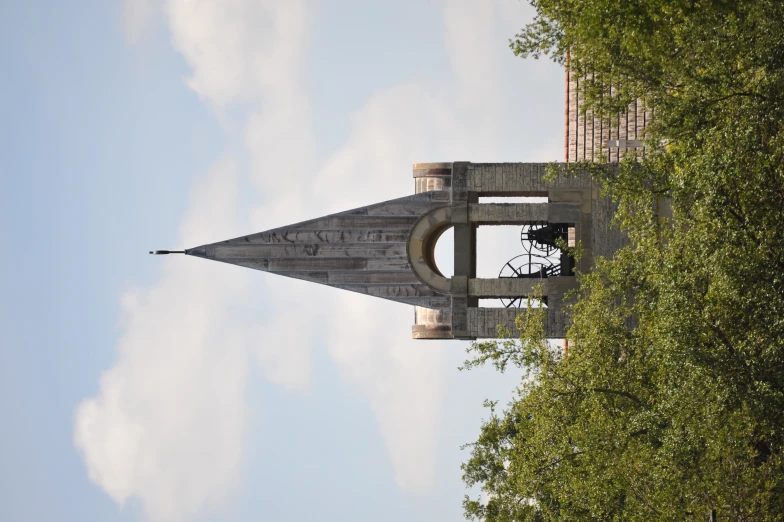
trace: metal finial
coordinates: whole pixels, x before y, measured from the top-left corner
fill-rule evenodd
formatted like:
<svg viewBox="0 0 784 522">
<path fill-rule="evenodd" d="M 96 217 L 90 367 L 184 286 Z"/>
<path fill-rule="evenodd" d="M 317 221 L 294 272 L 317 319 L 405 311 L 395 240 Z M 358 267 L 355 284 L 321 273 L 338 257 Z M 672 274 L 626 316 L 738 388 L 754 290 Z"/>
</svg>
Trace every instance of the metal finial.
<svg viewBox="0 0 784 522">
<path fill-rule="evenodd" d="M 184 251 L 179 251 L 159 250 L 153 250 L 155 251 L 151 251 L 148 253 L 155 255 L 178 254 L 183 254 L 186 252 Z"/>
</svg>

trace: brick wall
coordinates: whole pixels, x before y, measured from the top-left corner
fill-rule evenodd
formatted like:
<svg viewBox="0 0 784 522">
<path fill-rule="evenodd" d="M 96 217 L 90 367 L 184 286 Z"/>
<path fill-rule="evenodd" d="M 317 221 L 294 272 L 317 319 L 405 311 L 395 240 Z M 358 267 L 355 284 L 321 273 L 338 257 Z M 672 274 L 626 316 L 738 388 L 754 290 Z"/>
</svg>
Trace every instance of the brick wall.
<svg viewBox="0 0 784 522">
<path fill-rule="evenodd" d="M 607 147 L 608 140 L 643 140 L 646 124 L 651 120 L 651 111 L 645 109 L 643 102 L 639 100 L 629 106 L 624 113 L 610 119 L 601 120 L 594 117 L 590 111 L 583 115 L 580 110 L 583 103 L 583 90 L 580 79 L 570 72 L 567 64 L 565 88 L 565 120 L 564 161 L 573 162 L 584 160 L 599 161 L 602 157 L 608 162 L 617 162 L 630 147 Z"/>
</svg>

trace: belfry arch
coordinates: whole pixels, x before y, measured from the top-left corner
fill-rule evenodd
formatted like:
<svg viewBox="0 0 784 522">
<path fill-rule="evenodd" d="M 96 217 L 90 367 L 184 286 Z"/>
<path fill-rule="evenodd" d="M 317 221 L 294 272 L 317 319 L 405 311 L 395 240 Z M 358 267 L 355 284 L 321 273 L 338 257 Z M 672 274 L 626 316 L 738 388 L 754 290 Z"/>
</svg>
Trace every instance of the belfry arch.
<svg viewBox="0 0 784 522">
<path fill-rule="evenodd" d="M 451 279 L 444 276 L 438 268 L 435 259 L 435 248 L 438 240 L 444 232 L 453 226 L 451 218 L 451 206 L 442 206 L 434 209 L 422 215 L 413 226 L 409 234 L 407 245 L 407 255 L 413 272 L 420 281 L 435 291 L 447 294 L 451 292 Z"/>
<path fill-rule="evenodd" d="M 513 330 L 515 317 L 520 311 L 515 307 L 484 308 L 479 306 L 479 299 L 500 298 L 511 304 L 530 295 L 537 284 L 541 284 L 547 304 L 547 329 L 549 337 L 564 337 L 567 321 L 563 312 L 563 294 L 577 286 L 573 270 L 590 271 L 594 254 L 609 255 L 625 243 L 625 236 L 608 226 L 615 208 L 609 198 L 601 197 L 587 173 L 548 182 L 545 177 L 546 164 L 523 163 L 503 164 L 474 164 L 466 162 L 456 162 L 452 164 L 414 164 L 415 189 L 433 188 L 432 179 L 438 175 L 441 189 L 450 191 L 450 203 L 431 210 L 420 217 L 411 229 L 407 250 L 412 269 L 420 282 L 436 292 L 449 295 L 451 306 L 447 313 L 435 314 L 417 308 L 413 333 L 414 338 L 457 338 L 470 339 L 494 337 L 499 323 Z M 476 277 L 476 239 L 478 226 L 518 225 L 534 234 L 539 231 L 555 234 L 572 243 L 580 241 L 584 254 L 578 263 L 561 252 L 560 262 L 553 271 L 543 266 L 539 272 L 531 273 L 513 270 L 512 276 L 481 279 Z M 450 226 L 454 228 L 454 274 L 451 279 L 440 276 L 431 253 L 439 235 Z M 546 203 L 479 203 L 481 196 L 520 196 L 547 197 Z"/>
</svg>

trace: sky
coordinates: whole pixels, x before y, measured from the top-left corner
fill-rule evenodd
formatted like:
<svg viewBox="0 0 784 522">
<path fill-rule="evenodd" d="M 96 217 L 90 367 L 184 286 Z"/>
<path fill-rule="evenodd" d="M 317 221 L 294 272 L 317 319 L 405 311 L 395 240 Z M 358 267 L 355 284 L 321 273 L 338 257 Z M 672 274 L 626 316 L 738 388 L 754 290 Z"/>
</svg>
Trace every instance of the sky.
<svg viewBox="0 0 784 522">
<path fill-rule="evenodd" d="M 32 1 L 0 3 L 0 153 L 2 237 L 7 253 L 0 260 L 2 341 L 0 347 L 0 520 L 154 521 L 461 520 L 463 494 L 460 465 L 469 455 L 460 446 L 475 439 L 486 412 L 483 399 L 509 401 L 520 376 L 486 369 L 458 372 L 468 343 L 460 341 L 412 341 L 413 310 L 405 305 L 273 275 L 182 256 L 152 257 L 148 250 L 191 247 L 272 228 L 413 193 L 412 163 L 451 161 L 557 161 L 563 144 L 563 70 L 547 61 L 523 61 L 509 52 L 508 41 L 532 16 L 527 3 L 516 0 L 438 0 L 363 2 L 356 0 L 220 0 Z M 479 275 L 490 277 L 519 249 L 519 231 L 498 229 L 479 231 Z M 438 243 L 437 261 L 443 269 L 451 246 L 448 237 Z"/>
</svg>

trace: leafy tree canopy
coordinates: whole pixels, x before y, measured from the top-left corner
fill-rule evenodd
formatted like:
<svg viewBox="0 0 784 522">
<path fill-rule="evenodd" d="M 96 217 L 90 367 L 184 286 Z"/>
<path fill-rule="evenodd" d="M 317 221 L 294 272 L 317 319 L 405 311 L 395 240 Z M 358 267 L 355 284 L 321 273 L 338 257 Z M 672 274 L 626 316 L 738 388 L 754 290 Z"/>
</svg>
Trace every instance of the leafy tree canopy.
<svg viewBox="0 0 784 522">
<path fill-rule="evenodd" d="M 503 371 L 509 364 L 522 369 L 525 376 L 513 401 L 504 409 L 493 403 L 463 469 L 465 482 L 484 491 L 479 498 L 466 497 L 464 507 L 467 518 L 501 522 L 523 520 L 702 520 L 715 508 L 720 520 L 782 520 L 784 509 L 784 119 L 784 3 L 777 0 L 531 0 L 538 16 L 510 44 L 521 58 L 547 56 L 562 64 L 566 59 L 588 89 L 585 108 L 609 117 L 639 98 L 656 112 L 647 137 L 648 155 L 625 159 L 618 170 L 599 164 L 573 166 L 589 169 L 618 202 L 617 224 L 628 232 L 631 243 L 609 260 L 599 260 L 593 272 L 579 275 L 581 285 L 572 305 L 568 355 L 550 348 L 541 325 L 541 308 L 519 317 L 520 340 L 472 344 L 466 367 L 491 362 Z M 673 220 L 663 225 L 655 210 L 655 198 L 670 198 Z"/>
</svg>

